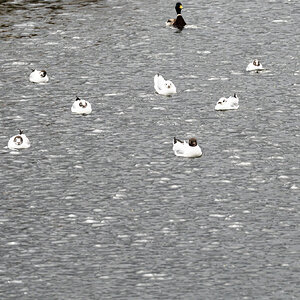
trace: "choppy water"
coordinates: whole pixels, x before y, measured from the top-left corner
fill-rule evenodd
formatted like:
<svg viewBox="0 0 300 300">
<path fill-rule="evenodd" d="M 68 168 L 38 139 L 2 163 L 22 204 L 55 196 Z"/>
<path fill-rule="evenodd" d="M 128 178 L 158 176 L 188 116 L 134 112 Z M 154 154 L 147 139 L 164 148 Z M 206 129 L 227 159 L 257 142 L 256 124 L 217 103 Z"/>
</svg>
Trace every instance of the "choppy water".
<svg viewBox="0 0 300 300">
<path fill-rule="evenodd" d="M 299 226 L 299 86 L 300 4 L 297 0 L 251 1 L 183 1 L 183 16 L 190 27 L 179 33 L 163 26 L 167 18 L 175 16 L 174 1 L 113 0 L 109 1 L 0 1 L 0 125 L 1 163 L 0 186 L 0 299 L 300 299 L 299 261 L 300 257 Z M 204 154 L 199 160 L 175 157 L 172 151 L 172 136 L 183 139 L 196 136 Z M 158 72 L 173 80 L 179 93 L 170 98 L 156 95 L 153 88 L 153 76 Z M 31 148 L 15 153 L 6 148 L 9 137 L 17 133 L 22 127 L 32 144 Z M 238 92 L 240 106 L 237 111 L 215 112 L 214 107 L 218 99 Z M 85 117 L 71 114 L 70 108 L 77 95 L 91 102 L 94 111 Z M 50 78 L 49 84 L 39 85 L 28 82 L 30 68 L 46 69 Z M 258 74 L 245 73 L 246 64 L 257 57 L 268 70 Z"/>
</svg>

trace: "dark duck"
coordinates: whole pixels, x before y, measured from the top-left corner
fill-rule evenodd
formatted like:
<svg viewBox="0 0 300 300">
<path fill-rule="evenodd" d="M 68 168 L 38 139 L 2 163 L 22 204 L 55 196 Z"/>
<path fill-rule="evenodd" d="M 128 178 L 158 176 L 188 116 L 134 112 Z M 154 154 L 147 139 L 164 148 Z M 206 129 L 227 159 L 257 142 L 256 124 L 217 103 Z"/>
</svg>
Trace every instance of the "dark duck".
<svg viewBox="0 0 300 300">
<path fill-rule="evenodd" d="M 181 31 L 184 27 L 186 24 L 186 23 L 183 18 L 181 14 L 181 11 L 183 8 L 182 4 L 179 2 L 177 3 L 176 4 L 175 9 L 177 13 L 177 18 L 175 19 L 170 19 L 165 23 L 169 26 L 172 26 L 179 29 Z"/>
</svg>

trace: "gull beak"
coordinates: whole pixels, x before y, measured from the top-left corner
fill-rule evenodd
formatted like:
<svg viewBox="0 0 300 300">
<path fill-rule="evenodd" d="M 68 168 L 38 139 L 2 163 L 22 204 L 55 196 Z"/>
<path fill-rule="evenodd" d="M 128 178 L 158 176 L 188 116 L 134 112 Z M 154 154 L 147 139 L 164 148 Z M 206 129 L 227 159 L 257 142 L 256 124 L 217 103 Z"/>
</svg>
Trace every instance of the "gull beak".
<svg viewBox="0 0 300 300">
<path fill-rule="evenodd" d="M 181 5 L 178 7 L 181 9 L 183 9 L 183 6 Z"/>
</svg>

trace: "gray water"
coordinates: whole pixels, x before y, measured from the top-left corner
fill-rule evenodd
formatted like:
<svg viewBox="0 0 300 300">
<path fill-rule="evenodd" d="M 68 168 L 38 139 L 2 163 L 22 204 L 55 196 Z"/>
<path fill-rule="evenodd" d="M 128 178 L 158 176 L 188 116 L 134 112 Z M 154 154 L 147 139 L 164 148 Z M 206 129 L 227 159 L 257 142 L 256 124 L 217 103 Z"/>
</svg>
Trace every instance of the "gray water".
<svg viewBox="0 0 300 300">
<path fill-rule="evenodd" d="M 19 1 L 0 1 L 0 146 L 0 188 L 0 299 L 300 299 L 299 178 L 299 86 L 300 4 L 298 0 L 246 1 L 183 1 L 183 15 L 189 27 L 180 32 L 164 26 L 164 22 L 175 15 L 175 1 L 112 0 L 102 1 L 71 0 Z M 188 159 L 174 156 L 172 149 L 173 136 L 183 139 L 195 136 L 204 153 L 200 159 Z M 170 98 L 154 94 L 153 76 L 158 72 L 175 83 L 178 93 Z M 240 105 L 237 111 L 215 112 L 214 107 L 219 97 L 232 95 L 235 91 L 239 95 Z M 10 137 L 18 133 L 18 128 L 23 129 L 31 143 L 31 148 L 20 151 L 10 151 L 6 146 Z M 87 116 L 72 115 L 70 109 L 76 95 L 92 103 L 93 113 Z M 40 85 L 29 82 L 30 69 L 46 69 L 50 78 L 49 83 Z M 267 70 L 260 73 L 248 74 L 244 68 L 256 57 Z"/>
</svg>

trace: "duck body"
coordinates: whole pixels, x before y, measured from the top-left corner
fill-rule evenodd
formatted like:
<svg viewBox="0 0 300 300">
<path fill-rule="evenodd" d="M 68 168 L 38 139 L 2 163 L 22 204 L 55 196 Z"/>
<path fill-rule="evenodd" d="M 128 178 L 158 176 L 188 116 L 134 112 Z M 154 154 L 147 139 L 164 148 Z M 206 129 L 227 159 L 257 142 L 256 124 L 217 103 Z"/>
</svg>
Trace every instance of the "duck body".
<svg viewBox="0 0 300 300">
<path fill-rule="evenodd" d="M 221 111 L 224 110 L 234 110 L 239 108 L 239 99 L 235 93 L 234 96 L 231 96 L 228 98 L 223 97 L 219 99 L 215 107 L 215 110 Z"/>
<path fill-rule="evenodd" d="M 260 62 L 256 59 L 254 60 L 252 61 L 254 62 L 249 63 L 246 69 L 246 71 L 262 71 L 264 69 Z"/>
<path fill-rule="evenodd" d="M 81 99 L 78 97 L 76 97 L 76 99 L 73 104 L 71 108 L 72 113 L 75 113 L 85 115 L 90 114 L 92 111 L 91 105 L 88 101 Z"/>
<path fill-rule="evenodd" d="M 169 80 L 165 80 L 162 75 L 158 74 L 157 73 L 154 77 L 154 85 L 155 91 L 159 94 L 167 96 L 169 96 L 173 94 L 176 94 L 176 88 L 174 84 Z"/>
<path fill-rule="evenodd" d="M 202 152 L 201 149 L 197 143 L 196 139 L 193 138 L 188 141 L 190 142 L 183 141 L 183 142 L 175 138 L 174 137 L 173 144 L 173 150 L 175 155 L 181 157 L 194 158 L 202 156 Z"/>
<path fill-rule="evenodd" d="M 168 19 L 168 21 L 166 23 L 167 26 L 172 26 L 179 29 L 180 31 L 185 27 L 186 23 L 183 18 L 181 14 L 181 11 L 183 8 L 182 4 L 179 2 L 177 3 L 176 4 L 175 9 L 177 13 L 177 15 L 176 19 Z"/>
<path fill-rule="evenodd" d="M 30 73 L 29 79 L 31 82 L 38 83 L 45 83 L 49 81 L 49 78 L 45 70 L 40 70 L 42 71 L 36 70 L 32 70 L 31 75 Z"/>
<path fill-rule="evenodd" d="M 22 133 L 21 129 L 19 134 L 14 136 L 10 138 L 8 144 L 8 148 L 12 150 L 21 149 L 29 148 L 30 146 L 30 144 L 29 140 L 23 132 Z"/>
</svg>

